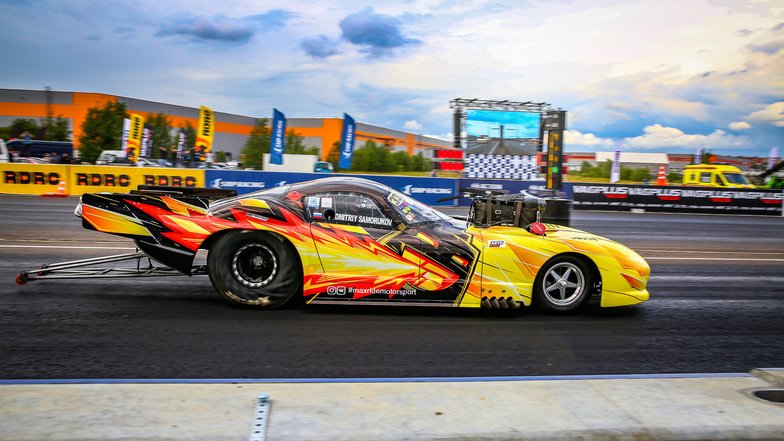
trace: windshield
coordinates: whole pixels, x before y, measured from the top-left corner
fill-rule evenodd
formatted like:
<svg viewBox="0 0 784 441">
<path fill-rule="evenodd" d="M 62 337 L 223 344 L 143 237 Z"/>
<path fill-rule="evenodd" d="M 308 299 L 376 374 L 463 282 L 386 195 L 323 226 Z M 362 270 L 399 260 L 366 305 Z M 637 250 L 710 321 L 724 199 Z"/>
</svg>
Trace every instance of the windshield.
<svg viewBox="0 0 784 441">
<path fill-rule="evenodd" d="M 448 220 L 449 217 L 412 198 L 394 190 L 390 190 L 390 192 L 386 195 L 386 199 L 392 208 L 409 224 L 416 224 L 428 222 Z"/>
<path fill-rule="evenodd" d="M 750 182 L 744 175 L 737 173 L 722 173 L 727 182 L 733 184 L 750 184 Z"/>
</svg>

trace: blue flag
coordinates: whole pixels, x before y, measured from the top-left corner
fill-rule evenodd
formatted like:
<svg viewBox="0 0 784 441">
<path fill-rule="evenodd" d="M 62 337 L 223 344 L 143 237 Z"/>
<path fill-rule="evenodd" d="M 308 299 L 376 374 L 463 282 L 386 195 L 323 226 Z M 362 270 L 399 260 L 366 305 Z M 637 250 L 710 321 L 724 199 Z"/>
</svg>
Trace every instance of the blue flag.
<svg viewBox="0 0 784 441">
<path fill-rule="evenodd" d="M 355 142 L 355 137 L 356 125 L 354 119 L 347 114 L 344 113 L 344 118 L 341 143 L 341 150 L 339 164 L 340 169 L 350 169 L 351 165 L 353 150 Z"/>
<path fill-rule="evenodd" d="M 273 120 L 271 137 L 270 156 L 270 164 L 283 165 L 283 155 L 285 146 L 286 119 L 284 114 L 277 109 L 273 109 Z"/>
</svg>

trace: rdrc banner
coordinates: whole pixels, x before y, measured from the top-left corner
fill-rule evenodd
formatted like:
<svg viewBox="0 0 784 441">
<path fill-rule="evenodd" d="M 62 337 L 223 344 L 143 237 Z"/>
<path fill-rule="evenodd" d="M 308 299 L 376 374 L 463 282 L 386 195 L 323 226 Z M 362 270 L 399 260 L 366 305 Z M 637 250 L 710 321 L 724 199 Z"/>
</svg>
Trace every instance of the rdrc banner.
<svg viewBox="0 0 784 441">
<path fill-rule="evenodd" d="M 546 190 L 546 181 L 535 181 L 509 180 L 493 179 L 458 179 L 458 188 L 463 189 L 481 192 L 496 191 L 501 191 L 507 194 L 518 194 L 524 192 L 534 192 Z M 567 198 L 571 198 L 571 185 L 564 185 L 562 190 L 558 195 Z M 460 198 L 457 205 L 464 206 L 471 206 L 471 198 Z"/>
<path fill-rule="evenodd" d="M 439 203 L 439 199 L 455 196 L 457 192 L 455 179 L 422 177 L 361 175 L 349 175 L 345 174 L 335 175 L 319 173 L 291 173 L 287 172 L 214 170 L 209 169 L 204 172 L 207 186 L 212 188 L 233 189 L 240 194 L 316 179 L 332 177 L 342 178 L 347 177 L 359 177 L 379 182 L 429 205 L 455 205 L 454 199 Z"/>
<path fill-rule="evenodd" d="M 19 194 L 38 195 L 56 192 L 59 182 L 67 180 L 68 170 L 71 166 L 61 165 L 51 165 L 20 163 L 1 163 L 0 168 L 2 171 L 2 180 L 0 183 L 0 193 L 11 194 Z"/>
<path fill-rule="evenodd" d="M 208 153 L 210 153 L 213 145 L 214 129 L 214 118 L 213 111 L 209 108 L 205 106 L 201 106 L 200 109 L 199 124 L 196 135 L 196 140 L 194 150 L 194 154 L 199 161 L 205 161 Z"/>
<path fill-rule="evenodd" d="M 139 156 L 144 127 L 144 118 L 138 114 L 131 114 L 130 119 L 130 129 L 126 152 L 126 156 L 131 162 L 135 162 Z"/>
<path fill-rule="evenodd" d="M 353 150 L 355 142 L 355 137 L 356 125 L 354 119 L 349 115 L 344 113 L 344 118 L 341 141 L 341 151 L 339 163 L 339 167 L 342 169 L 350 169 L 352 160 Z"/>
<path fill-rule="evenodd" d="M 677 187 L 673 186 L 661 187 L 637 185 L 580 184 L 574 183 L 573 188 L 574 209 L 616 210 L 644 209 L 645 211 L 660 212 L 704 213 L 721 214 L 753 214 L 780 215 L 782 211 L 782 202 L 784 195 L 781 191 L 774 191 L 763 189 L 731 189 L 700 187 Z"/>
<path fill-rule="evenodd" d="M 283 165 L 283 157 L 285 146 L 286 119 L 284 114 L 277 109 L 273 109 L 273 119 L 270 152 L 270 157 L 269 164 Z"/>
<path fill-rule="evenodd" d="M 66 195 L 80 195 L 84 193 L 111 192 L 120 192 L 125 193 L 136 189 L 140 185 L 158 185 L 182 187 L 205 187 L 204 169 L 193 169 L 171 168 L 69 165 L 48 165 L 17 163 L 1 163 L 0 168 L 2 179 L 0 186 L 0 193 L 38 195 L 58 192 L 59 183 L 63 182 Z"/>
</svg>

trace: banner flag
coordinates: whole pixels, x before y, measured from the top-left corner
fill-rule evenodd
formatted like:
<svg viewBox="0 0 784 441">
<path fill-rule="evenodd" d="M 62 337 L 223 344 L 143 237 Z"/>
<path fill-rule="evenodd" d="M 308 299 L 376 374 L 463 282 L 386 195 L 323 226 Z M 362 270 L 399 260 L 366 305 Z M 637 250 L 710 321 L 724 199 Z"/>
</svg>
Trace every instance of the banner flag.
<svg viewBox="0 0 784 441">
<path fill-rule="evenodd" d="M 697 147 L 695 151 L 693 163 L 697 165 L 701 164 L 702 161 L 703 149 L 702 147 Z"/>
<path fill-rule="evenodd" d="M 214 130 L 214 118 L 213 111 L 209 108 L 201 105 L 200 110 L 199 123 L 196 136 L 196 140 L 194 150 L 194 155 L 196 156 L 197 160 L 202 162 L 206 160 L 207 154 L 211 152 L 213 144 Z"/>
<path fill-rule="evenodd" d="M 187 137 L 186 132 L 183 130 L 181 128 L 178 134 L 177 152 L 176 157 L 178 161 L 182 161 Z"/>
<path fill-rule="evenodd" d="M 144 126 L 144 118 L 138 114 L 130 114 L 130 128 L 126 153 L 126 157 L 132 162 L 136 162 L 139 156 L 139 154 Z"/>
<path fill-rule="evenodd" d="M 139 155 L 141 157 L 149 158 L 153 147 L 152 144 L 152 137 L 151 139 L 152 131 L 151 126 L 147 124 L 144 124 L 143 129 L 142 140 L 141 147 Z"/>
<path fill-rule="evenodd" d="M 620 181 L 620 171 L 621 163 L 620 159 L 621 153 L 619 146 L 618 148 L 617 146 L 614 152 L 614 157 L 611 170 L 610 183 L 614 183 Z"/>
<path fill-rule="evenodd" d="M 272 164 L 283 165 L 283 155 L 285 146 L 286 119 L 284 114 L 277 109 L 273 109 L 273 120 L 271 137 L 270 156 L 269 163 Z"/>
<path fill-rule="evenodd" d="M 777 147 L 773 147 L 770 152 L 769 156 L 766 170 L 769 170 L 773 168 L 776 164 L 778 157 L 778 149 Z"/>
<path fill-rule="evenodd" d="M 356 125 L 354 119 L 349 115 L 344 113 L 344 118 L 341 141 L 341 151 L 339 163 L 339 167 L 342 169 L 350 169 L 355 141 L 355 137 Z"/>
<path fill-rule="evenodd" d="M 130 118 L 123 118 L 123 126 L 121 146 L 121 150 L 123 154 L 127 156 L 128 146 L 128 141 L 130 129 Z"/>
</svg>

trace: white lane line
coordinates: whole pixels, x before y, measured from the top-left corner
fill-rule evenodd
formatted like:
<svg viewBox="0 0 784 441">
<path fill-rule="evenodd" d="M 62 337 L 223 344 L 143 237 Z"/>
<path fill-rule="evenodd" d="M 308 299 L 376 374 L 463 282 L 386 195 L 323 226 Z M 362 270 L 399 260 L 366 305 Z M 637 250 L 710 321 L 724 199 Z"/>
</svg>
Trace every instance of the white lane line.
<svg viewBox="0 0 784 441">
<path fill-rule="evenodd" d="M 766 262 L 784 262 L 784 259 L 764 258 L 729 258 L 707 257 L 650 257 L 642 256 L 646 260 L 668 260 L 711 261 L 743 261 Z"/>
<path fill-rule="evenodd" d="M 749 251 L 695 251 L 679 250 L 657 249 L 637 249 L 633 249 L 637 252 L 664 253 L 691 254 L 732 254 L 749 253 Z M 784 252 L 753 252 L 753 254 L 758 255 L 784 255 Z"/>
<path fill-rule="evenodd" d="M 652 275 L 650 278 L 651 281 L 676 281 L 680 282 L 699 281 L 724 281 L 747 282 L 771 282 L 784 283 L 784 277 L 774 276 L 706 276 L 664 275 Z"/>
<path fill-rule="evenodd" d="M 137 248 L 131 247 L 107 247 L 85 246 L 65 246 L 43 245 L 0 245 L 0 248 L 33 248 L 56 249 L 88 249 L 99 250 L 103 249 L 108 250 L 134 250 Z"/>
<path fill-rule="evenodd" d="M 667 260 L 712 261 L 742 261 L 765 262 L 784 262 L 784 259 L 764 258 L 730 258 L 708 257 L 655 257 L 643 256 L 644 259 L 649 260 Z M 48 249 L 79 249 L 102 250 L 135 250 L 135 247 L 107 247 L 85 246 L 67 246 L 45 245 L 10 245 L 0 244 L 0 248 L 25 248 Z"/>
</svg>

